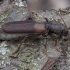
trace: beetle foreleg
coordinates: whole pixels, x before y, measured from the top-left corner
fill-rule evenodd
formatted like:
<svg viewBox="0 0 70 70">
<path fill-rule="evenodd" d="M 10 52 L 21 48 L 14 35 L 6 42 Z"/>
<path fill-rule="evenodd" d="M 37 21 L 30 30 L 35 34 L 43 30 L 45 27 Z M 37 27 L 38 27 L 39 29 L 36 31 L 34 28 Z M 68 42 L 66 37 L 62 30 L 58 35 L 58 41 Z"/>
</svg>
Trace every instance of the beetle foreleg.
<svg viewBox="0 0 70 70">
<path fill-rule="evenodd" d="M 61 53 L 61 50 L 57 47 L 58 41 L 58 39 L 56 39 L 55 42 L 55 47 L 57 51 Z"/>
</svg>

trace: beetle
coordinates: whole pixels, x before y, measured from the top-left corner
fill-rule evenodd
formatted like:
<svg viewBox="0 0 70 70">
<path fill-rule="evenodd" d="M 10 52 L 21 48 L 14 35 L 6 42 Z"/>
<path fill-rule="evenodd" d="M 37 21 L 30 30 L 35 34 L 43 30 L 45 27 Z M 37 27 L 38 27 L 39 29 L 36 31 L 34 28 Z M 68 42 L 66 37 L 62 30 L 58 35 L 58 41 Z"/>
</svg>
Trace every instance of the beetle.
<svg viewBox="0 0 70 70">
<path fill-rule="evenodd" d="M 3 24 L 1 27 L 2 32 L 9 34 L 19 34 L 17 35 L 21 34 L 25 34 L 25 38 L 22 40 L 20 44 L 15 51 L 12 52 L 11 55 L 15 54 L 20 48 L 22 44 L 26 39 L 27 37 L 36 36 L 42 35 L 42 36 L 46 38 L 46 42 L 44 50 L 46 54 L 47 55 L 46 51 L 47 53 L 46 49 L 47 45 L 47 36 L 49 35 L 53 37 L 55 37 L 56 41 L 55 40 L 55 45 L 57 50 L 60 51 L 57 47 L 57 39 L 60 37 L 69 35 L 68 34 L 68 30 L 67 26 L 56 21 L 48 21 L 46 18 L 46 22 L 39 23 L 33 20 L 31 19 L 33 18 L 28 18 L 28 19 L 24 21 L 20 21 L 10 22 Z"/>
</svg>

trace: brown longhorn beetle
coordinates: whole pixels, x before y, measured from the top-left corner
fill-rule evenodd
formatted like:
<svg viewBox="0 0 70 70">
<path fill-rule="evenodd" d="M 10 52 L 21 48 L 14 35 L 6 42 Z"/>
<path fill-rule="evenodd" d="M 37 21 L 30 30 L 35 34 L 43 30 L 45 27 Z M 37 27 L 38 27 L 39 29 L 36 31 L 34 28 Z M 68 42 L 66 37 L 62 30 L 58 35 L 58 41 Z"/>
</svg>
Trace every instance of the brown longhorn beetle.
<svg viewBox="0 0 70 70">
<path fill-rule="evenodd" d="M 26 34 L 25 38 L 21 42 L 20 44 L 15 51 L 12 52 L 11 54 L 13 55 L 14 54 L 20 49 L 20 47 L 21 47 L 22 43 L 26 40 L 27 37 L 34 36 L 34 35 L 42 35 L 43 37 L 46 37 L 46 44 L 45 44 L 45 49 L 46 49 L 47 46 L 47 35 L 53 36 L 52 35 L 56 37 L 55 46 L 57 45 L 57 40 L 59 37 L 66 36 L 68 35 L 68 28 L 67 27 L 66 24 L 63 24 L 56 21 L 48 21 L 47 19 L 46 22 L 38 23 L 39 22 L 33 21 L 33 20 L 30 20 L 29 19 L 24 21 L 15 21 L 15 22 L 10 22 L 2 25 L 1 29 L 2 29 L 2 32 L 4 32 L 4 33 L 8 33 L 8 34 L 22 34 L 23 33 L 23 34 Z M 53 9 L 51 9 L 57 12 L 56 10 Z M 61 16 L 61 18 L 63 21 L 65 23 Z M 57 50 L 60 50 L 56 47 Z M 48 52 L 45 50 L 45 52 Z M 58 14 L 59 14 L 59 13 Z M 46 54 L 47 54 L 47 53 Z"/>
</svg>

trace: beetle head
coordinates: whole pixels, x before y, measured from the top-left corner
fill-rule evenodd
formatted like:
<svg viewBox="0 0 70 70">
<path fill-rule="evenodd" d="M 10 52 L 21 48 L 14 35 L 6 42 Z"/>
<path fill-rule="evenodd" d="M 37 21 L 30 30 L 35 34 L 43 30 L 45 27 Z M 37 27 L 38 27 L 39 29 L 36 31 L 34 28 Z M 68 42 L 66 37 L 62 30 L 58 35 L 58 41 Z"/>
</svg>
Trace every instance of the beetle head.
<svg viewBox="0 0 70 70">
<path fill-rule="evenodd" d="M 68 34 L 68 29 L 63 29 L 62 34 L 64 35 L 62 36 L 67 36 Z"/>
</svg>

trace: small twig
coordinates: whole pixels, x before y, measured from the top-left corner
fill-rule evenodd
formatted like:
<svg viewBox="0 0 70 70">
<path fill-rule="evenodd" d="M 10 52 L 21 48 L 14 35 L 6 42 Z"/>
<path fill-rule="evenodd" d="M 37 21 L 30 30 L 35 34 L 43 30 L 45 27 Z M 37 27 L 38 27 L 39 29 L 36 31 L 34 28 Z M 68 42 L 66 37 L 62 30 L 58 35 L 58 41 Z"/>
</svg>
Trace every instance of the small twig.
<svg viewBox="0 0 70 70">
<path fill-rule="evenodd" d="M 41 70 L 51 70 L 57 62 L 58 60 L 58 58 L 49 58 L 46 63 Z"/>
</svg>

